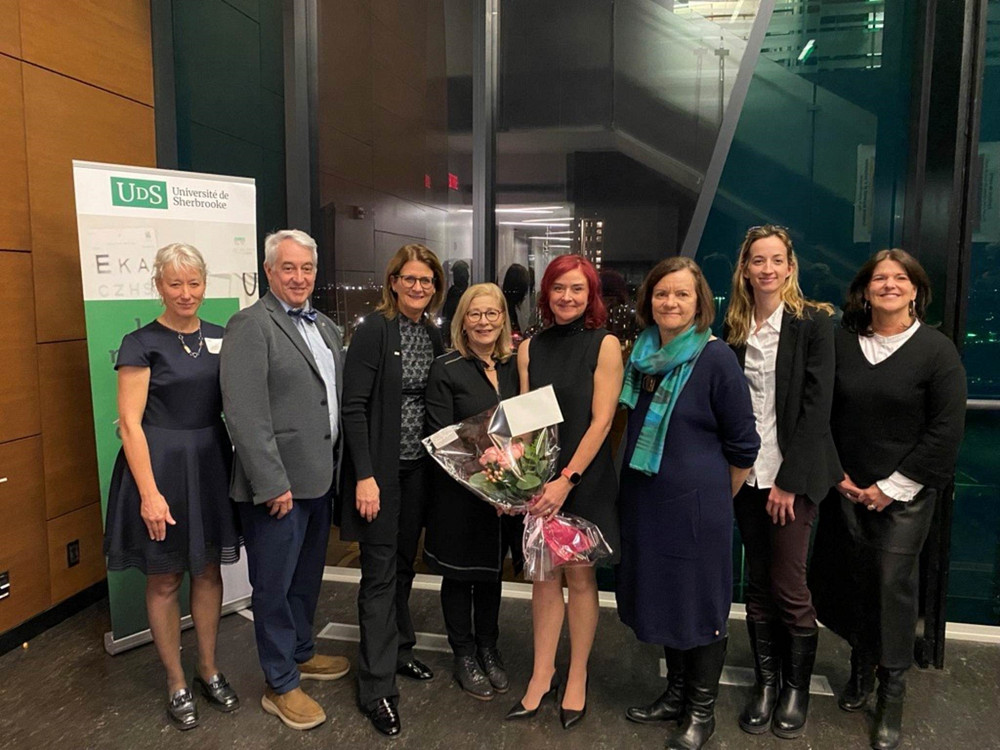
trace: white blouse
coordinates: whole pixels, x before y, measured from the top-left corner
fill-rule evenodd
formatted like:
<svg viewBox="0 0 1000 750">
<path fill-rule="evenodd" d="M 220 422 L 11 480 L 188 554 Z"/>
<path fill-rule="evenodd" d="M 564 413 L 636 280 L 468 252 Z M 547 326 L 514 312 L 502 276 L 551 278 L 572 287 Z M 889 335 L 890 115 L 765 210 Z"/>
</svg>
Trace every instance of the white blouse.
<svg viewBox="0 0 1000 750">
<path fill-rule="evenodd" d="M 765 489 L 773 486 L 783 459 L 777 439 L 776 390 L 776 359 L 784 307 L 780 306 L 765 320 L 757 331 L 752 331 L 747 340 L 744 364 L 744 370 L 750 392 L 757 430 L 761 443 L 755 463 L 745 482 L 750 486 Z"/>
</svg>

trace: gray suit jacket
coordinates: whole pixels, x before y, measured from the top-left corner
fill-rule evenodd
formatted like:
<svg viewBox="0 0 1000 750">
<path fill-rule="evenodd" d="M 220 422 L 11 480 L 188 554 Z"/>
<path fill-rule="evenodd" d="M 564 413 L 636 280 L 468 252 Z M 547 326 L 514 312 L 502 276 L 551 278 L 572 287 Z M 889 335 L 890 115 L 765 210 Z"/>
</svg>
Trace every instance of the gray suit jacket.
<svg viewBox="0 0 1000 750">
<path fill-rule="evenodd" d="M 333 487 L 343 441 L 332 444 L 326 388 L 315 361 L 304 339 L 276 297 L 269 293 L 256 303 L 233 316 L 227 326 L 220 361 L 220 377 L 226 421 L 235 450 L 230 496 L 234 501 L 261 504 L 290 490 L 294 498 L 318 498 Z M 316 325 L 333 354 L 337 376 L 338 406 L 343 388 L 343 357 L 341 336 L 335 324 L 326 316 L 318 314 Z"/>
</svg>

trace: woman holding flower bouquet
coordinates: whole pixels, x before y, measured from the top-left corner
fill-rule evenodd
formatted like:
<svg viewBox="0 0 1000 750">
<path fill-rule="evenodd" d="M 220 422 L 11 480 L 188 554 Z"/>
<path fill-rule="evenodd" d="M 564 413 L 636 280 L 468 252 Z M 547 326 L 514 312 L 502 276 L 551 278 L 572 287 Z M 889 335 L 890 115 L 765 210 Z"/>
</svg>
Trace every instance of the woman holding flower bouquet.
<svg viewBox="0 0 1000 750">
<path fill-rule="evenodd" d="M 616 555 L 618 548 L 617 485 L 609 436 L 623 375 L 619 340 L 602 327 L 607 319 L 595 266 L 582 256 L 569 254 L 556 257 L 546 269 L 542 279 L 538 307 L 546 328 L 518 348 L 518 365 L 522 393 L 552 384 L 565 421 L 559 425 L 559 474 L 547 484 L 530 509 L 532 515 L 550 518 L 558 512 L 576 515 L 596 525 Z M 568 619 L 571 647 L 570 665 L 560 710 L 561 723 L 566 730 L 580 721 L 586 712 L 587 666 L 597 627 L 598 601 L 595 572 L 592 566 L 576 565 L 558 568 L 554 580 L 534 581 L 532 593 L 534 652 L 533 673 L 524 696 L 508 713 L 507 720 L 534 717 L 544 696 L 556 693 L 555 656 L 564 618 Z M 569 591 L 568 607 L 563 603 L 563 580 Z"/>
<path fill-rule="evenodd" d="M 645 328 L 638 337 L 628 363 L 620 400 L 629 410 L 619 504 L 621 517 L 621 562 L 615 579 L 619 616 L 643 642 L 664 645 L 668 671 L 667 690 L 650 705 L 629 707 L 625 717 L 639 723 L 679 720 L 681 725 L 667 737 L 667 749 L 696 750 L 706 743 L 715 729 L 714 709 L 727 646 L 726 629 L 732 595 L 732 557 L 733 499 L 754 463 L 759 446 L 748 387 L 734 353 L 709 330 L 715 314 L 712 293 L 698 265 L 687 257 L 671 257 L 655 265 L 638 292 L 637 318 Z"/>
<path fill-rule="evenodd" d="M 455 677 L 463 689 L 477 699 L 488 700 L 508 690 L 509 682 L 498 647 L 502 565 L 509 547 L 517 569 L 521 556 L 522 525 L 520 516 L 498 515 L 494 508 L 467 490 L 439 467 L 434 468 L 434 490 L 428 509 L 423 558 L 431 569 L 442 576 L 441 600 L 448 639 L 455 656 Z M 516 362 L 512 356 L 511 331 L 505 298 L 500 288 L 492 283 L 473 285 L 462 294 L 451 322 L 451 339 L 456 350 L 437 358 L 430 369 L 425 399 L 429 432 L 433 433 L 452 424 L 476 416 L 496 406 L 500 400 L 518 395 L 519 387 Z"/>
</svg>

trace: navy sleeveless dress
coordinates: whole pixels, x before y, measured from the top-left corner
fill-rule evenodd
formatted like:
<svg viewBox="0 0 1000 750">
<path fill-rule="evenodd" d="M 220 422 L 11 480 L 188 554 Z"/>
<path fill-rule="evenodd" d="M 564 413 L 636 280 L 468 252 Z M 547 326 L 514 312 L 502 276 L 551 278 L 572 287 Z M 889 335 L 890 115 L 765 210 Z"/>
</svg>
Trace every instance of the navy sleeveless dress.
<svg viewBox="0 0 1000 750">
<path fill-rule="evenodd" d="M 604 329 L 586 329 L 581 318 L 566 325 L 553 325 L 532 337 L 529 352 L 529 385 L 532 390 L 552 384 L 565 421 L 558 426 L 560 451 L 556 472 L 567 466 L 592 420 L 591 409 L 595 374 L 602 340 L 611 333 Z M 597 525 L 613 552 L 610 562 L 617 562 L 619 554 L 619 522 L 617 506 L 618 483 L 614 465 L 609 434 L 582 476 L 579 484 L 571 490 L 560 512 L 581 517 Z"/>
<path fill-rule="evenodd" d="M 239 559 L 241 541 L 228 491 L 233 452 L 222 417 L 218 350 L 213 354 L 206 345 L 196 359 L 187 355 L 175 332 L 155 321 L 124 336 L 115 366 L 150 367 L 148 396 L 142 422 L 157 487 L 167 502 L 176 525 L 166 527 L 166 538 L 159 542 L 151 540 L 140 514 L 141 498 L 122 448 L 117 457 L 110 485 L 104 543 L 110 571 L 134 567 L 149 575 L 189 571 L 199 575 L 208 564 L 231 564 Z M 205 339 L 223 339 L 224 328 L 202 321 L 202 334 Z M 197 351 L 197 334 L 184 337 L 189 348 Z"/>
</svg>

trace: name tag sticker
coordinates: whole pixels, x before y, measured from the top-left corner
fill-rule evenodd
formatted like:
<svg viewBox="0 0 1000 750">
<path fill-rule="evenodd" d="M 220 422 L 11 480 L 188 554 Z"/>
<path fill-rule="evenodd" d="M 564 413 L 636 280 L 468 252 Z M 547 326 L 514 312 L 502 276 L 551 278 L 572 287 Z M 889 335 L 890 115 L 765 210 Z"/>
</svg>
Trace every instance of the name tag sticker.
<svg viewBox="0 0 1000 750">
<path fill-rule="evenodd" d="M 223 340 L 222 338 L 213 338 L 205 337 L 204 340 L 205 346 L 209 353 L 214 354 L 219 354 L 221 351 Z"/>
</svg>

